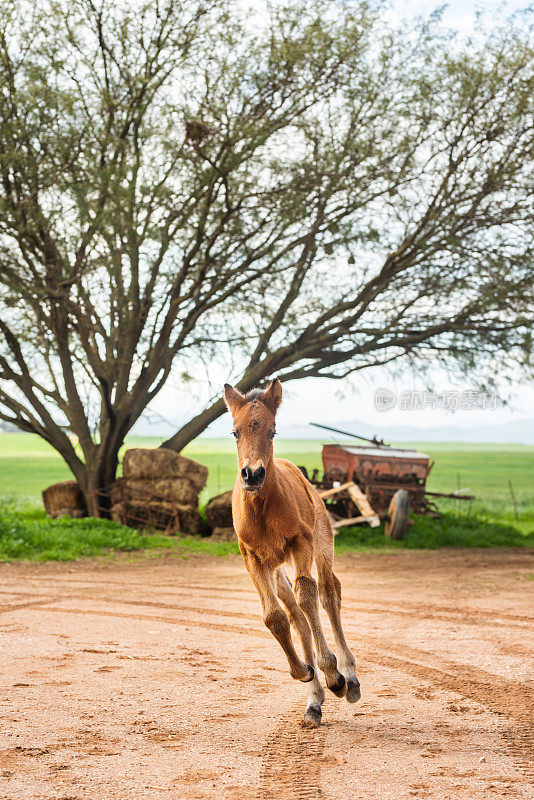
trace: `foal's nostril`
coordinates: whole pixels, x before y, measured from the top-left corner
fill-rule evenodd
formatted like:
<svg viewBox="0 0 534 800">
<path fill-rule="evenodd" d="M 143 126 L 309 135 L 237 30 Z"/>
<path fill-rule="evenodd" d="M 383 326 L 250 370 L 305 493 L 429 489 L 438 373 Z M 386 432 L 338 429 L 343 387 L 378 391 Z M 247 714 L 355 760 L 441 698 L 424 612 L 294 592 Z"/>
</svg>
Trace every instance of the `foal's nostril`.
<svg viewBox="0 0 534 800">
<path fill-rule="evenodd" d="M 263 483 L 265 476 L 265 469 L 262 465 L 253 471 L 248 465 L 241 470 L 241 476 L 243 481 L 249 486 L 257 486 Z"/>
<path fill-rule="evenodd" d="M 261 465 L 253 474 L 253 482 L 256 484 L 260 483 L 264 480 L 265 476 L 265 468 Z"/>
</svg>

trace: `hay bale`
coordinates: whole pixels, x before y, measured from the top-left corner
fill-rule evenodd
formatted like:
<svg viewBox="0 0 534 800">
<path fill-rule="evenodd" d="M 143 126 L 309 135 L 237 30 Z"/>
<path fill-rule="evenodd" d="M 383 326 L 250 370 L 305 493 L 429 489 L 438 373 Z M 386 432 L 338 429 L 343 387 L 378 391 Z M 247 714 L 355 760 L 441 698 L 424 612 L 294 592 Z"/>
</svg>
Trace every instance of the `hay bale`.
<svg viewBox="0 0 534 800">
<path fill-rule="evenodd" d="M 236 541 L 236 535 L 233 527 L 216 527 L 213 531 L 210 538 L 214 541 L 225 542 Z"/>
<path fill-rule="evenodd" d="M 206 517 L 208 521 L 213 528 L 232 528 L 233 524 L 232 513 L 232 489 L 210 499 L 206 506 L 205 511 Z"/>
<path fill-rule="evenodd" d="M 179 531 L 183 533 L 193 535 L 205 533 L 205 524 L 196 506 L 178 506 Z"/>
<path fill-rule="evenodd" d="M 116 481 L 110 486 L 111 508 L 112 518 L 125 525 L 139 529 L 146 528 L 165 531 L 169 533 L 207 534 L 207 527 L 198 510 L 198 492 L 188 478 L 142 479 L 123 478 Z"/>
<path fill-rule="evenodd" d="M 124 504 L 121 502 L 115 502 L 111 507 L 110 511 L 111 515 L 111 519 L 120 524 L 125 524 L 123 520 L 124 520 Z"/>
<path fill-rule="evenodd" d="M 209 473 L 207 467 L 174 451 L 161 448 L 154 449 L 142 448 L 134 448 L 126 451 L 123 461 L 123 477 L 129 480 L 142 480 L 153 479 L 160 480 L 166 478 L 187 478 L 198 494 L 204 487 Z"/>
<path fill-rule="evenodd" d="M 139 530 L 156 531 L 162 531 L 172 535 L 179 533 L 194 535 L 204 532 L 205 524 L 196 506 L 178 504 L 174 502 L 140 501 L 125 500 L 112 506 L 111 513 L 113 519 L 120 523 Z"/>
<path fill-rule="evenodd" d="M 51 485 L 42 491 L 42 497 L 46 513 L 52 518 L 67 515 L 73 517 L 80 518 L 86 516 L 87 510 L 84 498 L 77 481 L 66 481 Z"/>
<path fill-rule="evenodd" d="M 120 489 L 121 496 L 126 500 L 153 502 L 173 502 L 185 505 L 198 505 L 198 492 L 187 478 L 167 478 L 162 480 L 134 479 L 123 479 Z"/>
<path fill-rule="evenodd" d="M 140 530 L 147 529 L 147 532 L 158 530 L 173 533 L 179 531 L 179 520 L 175 503 L 124 500 L 112 507 L 121 524 Z"/>
<path fill-rule="evenodd" d="M 124 488 L 125 482 L 122 478 L 115 481 L 110 485 L 109 489 L 109 493 L 110 501 L 112 506 L 120 503 L 124 498 Z"/>
</svg>

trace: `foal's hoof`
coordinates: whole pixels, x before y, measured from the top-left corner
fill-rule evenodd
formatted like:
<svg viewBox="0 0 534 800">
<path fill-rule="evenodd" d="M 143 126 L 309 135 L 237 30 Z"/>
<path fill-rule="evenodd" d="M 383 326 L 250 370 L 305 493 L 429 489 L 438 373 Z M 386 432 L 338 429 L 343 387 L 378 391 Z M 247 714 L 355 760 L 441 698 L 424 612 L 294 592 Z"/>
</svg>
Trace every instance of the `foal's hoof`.
<svg viewBox="0 0 534 800">
<path fill-rule="evenodd" d="M 319 727 L 321 723 L 322 717 L 321 707 L 318 705 L 311 705 L 306 709 L 303 721 L 303 727 L 314 728 Z"/>
<path fill-rule="evenodd" d="M 339 672 L 334 683 L 330 684 L 327 681 L 327 686 L 336 696 L 341 698 L 345 696 L 347 691 L 347 685 L 344 676 Z"/>
<path fill-rule="evenodd" d="M 361 696 L 360 686 L 359 682 L 357 678 L 353 678 L 348 681 L 347 686 L 347 691 L 346 698 L 347 702 L 352 703 L 357 703 Z"/>
<path fill-rule="evenodd" d="M 309 682 L 314 679 L 315 673 L 315 672 L 312 666 L 306 664 L 307 671 L 308 671 L 306 676 L 301 679 L 302 682 Z"/>
</svg>

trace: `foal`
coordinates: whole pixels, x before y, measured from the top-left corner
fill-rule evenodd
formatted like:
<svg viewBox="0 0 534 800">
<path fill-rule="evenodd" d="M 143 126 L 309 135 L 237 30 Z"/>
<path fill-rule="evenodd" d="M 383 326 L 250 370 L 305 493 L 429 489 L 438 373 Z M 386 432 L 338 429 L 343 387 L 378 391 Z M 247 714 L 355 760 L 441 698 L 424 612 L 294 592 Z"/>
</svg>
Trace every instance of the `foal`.
<svg viewBox="0 0 534 800">
<path fill-rule="evenodd" d="M 233 520 L 243 558 L 261 600 L 264 623 L 281 645 L 289 663 L 290 674 L 295 679 L 309 683 L 304 723 L 312 727 L 320 725 L 324 692 L 318 677 L 312 638 L 317 651 L 317 664 L 325 675 L 327 687 L 353 704 L 360 698 L 360 686 L 354 670 L 355 662 L 346 642 L 340 620 L 341 584 L 332 571 L 334 535 L 324 504 L 317 492 L 296 466 L 286 459 L 273 459 L 273 441 L 275 434 L 275 416 L 282 399 L 282 385 L 275 378 L 266 390 L 254 389 L 245 396 L 229 385 L 225 385 L 225 401 L 233 419 L 238 455 L 238 473 L 232 499 Z M 328 647 L 319 618 L 318 595 L 330 619 L 338 658 Z M 305 662 L 298 657 L 291 638 L 290 621 L 300 636 Z M 291 559 L 295 569 L 295 594 L 282 565 Z M 319 586 L 311 574 L 314 559 L 317 569 Z"/>
</svg>

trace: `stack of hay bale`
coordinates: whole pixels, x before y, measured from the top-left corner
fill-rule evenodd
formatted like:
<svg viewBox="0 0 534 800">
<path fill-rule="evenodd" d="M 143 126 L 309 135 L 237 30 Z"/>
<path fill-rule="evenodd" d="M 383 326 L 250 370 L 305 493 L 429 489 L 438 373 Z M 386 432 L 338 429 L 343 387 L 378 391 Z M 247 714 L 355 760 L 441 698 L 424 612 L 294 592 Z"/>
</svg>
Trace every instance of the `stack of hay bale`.
<svg viewBox="0 0 534 800">
<path fill-rule="evenodd" d="M 204 524 L 198 509 L 199 494 L 206 484 L 208 468 L 171 450 L 135 448 L 126 452 L 123 461 L 123 478 L 115 481 L 110 490 L 112 518 L 123 524 L 140 529 L 147 527 L 163 530 L 169 533 L 183 532 L 189 534 L 203 533 Z"/>
<path fill-rule="evenodd" d="M 217 541 L 233 541 L 235 538 L 235 532 L 233 527 L 232 512 L 232 490 L 211 498 L 205 509 L 206 518 L 213 529 L 212 538 Z"/>
<path fill-rule="evenodd" d="M 46 513 L 54 520 L 63 516 L 69 516 L 73 518 L 82 518 L 86 516 L 87 512 L 85 501 L 82 493 L 76 481 L 66 481 L 53 484 L 41 492 Z"/>
</svg>

